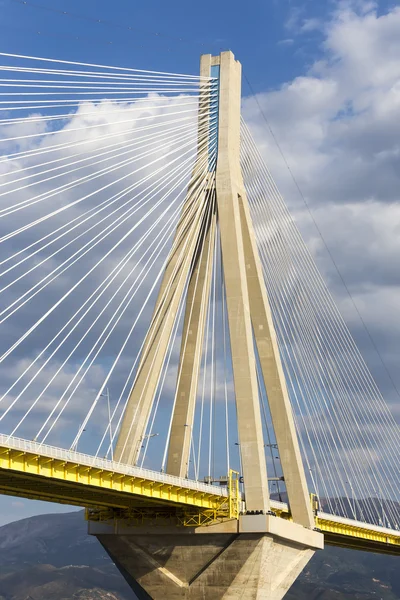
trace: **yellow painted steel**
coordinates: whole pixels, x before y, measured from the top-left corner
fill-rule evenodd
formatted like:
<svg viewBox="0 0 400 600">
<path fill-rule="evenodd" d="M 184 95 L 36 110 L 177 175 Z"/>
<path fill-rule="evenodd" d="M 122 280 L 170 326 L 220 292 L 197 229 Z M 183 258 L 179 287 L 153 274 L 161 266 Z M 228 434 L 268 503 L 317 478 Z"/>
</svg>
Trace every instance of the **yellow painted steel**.
<svg viewBox="0 0 400 600">
<path fill-rule="evenodd" d="M 112 508 L 85 508 L 85 520 L 96 522 L 124 522 L 125 525 L 130 526 L 172 526 L 197 527 L 210 525 L 227 521 L 229 518 L 226 508 L 228 503 L 225 497 L 225 503 L 221 503 L 221 509 L 191 509 L 187 506 L 175 505 L 171 507 L 155 506 L 151 507 L 147 506 L 139 507 L 123 510 Z"/>
<path fill-rule="evenodd" d="M 316 527 L 324 534 L 325 543 L 332 545 L 375 552 L 400 555 L 400 534 L 387 533 L 383 527 L 381 532 L 365 524 L 364 526 L 356 522 L 353 525 L 349 523 L 342 523 L 325 517 L 315 516 Z"/>
<path fill-rule="evenodd" d="M 87 515 L 91 519 L 107 519 L 120 510 L 120 518 L 137 519 L 172 518 L 187 526 L 200 526 L 225 520 L 239 518 L 241 500 L 239 492 L 238 472 L 230 471 L 228 486 L 229 495 L 214 494 L 148 478 L 125 474 L 60 458 L 55 458 L 35 452 L 20 450 L 0 444 L 0 493 L 8 495 L 92 508 Z M 315 525 L 324 535 L 327 544 L 375 552 L 400 555 L 400 533 L 356 522 L 352 523 L 345 519 L 341 520 L 319 512 L 312 497 L 315 514 Z M 289 510 L 282 505 L 272 509 L 279 518 L 292 519 Z"/>
<path fill-rule="evenodd" d="M 129 508 L 143 502 L 180 505 L 212 510 L 219 509 L 223 500 L 228 505 L 228 498 L 215 494 L 149 479 L 84 465 L 76 462 L 19 450 L 1 445 L 0 450 L 0 493 L 81 506 L 98 506 L 122 508 Z"/>
<path fill-rule="evenodd" d="M 228 488 L 229 496 L 229 518 L 233 518 L 238 519 L 240 512 L 240 506 L 241 498 L 240 500 L 239 481 L 239 472 L 230 469 L 229 474 Z"/>
<path fill-rule="evenodd" d="M 324 535 L 324 539 L 326 544 L 368 551 L 392 554 L 400 554 L 400 533 L 384 528 L 378 528 L 374 526 L 347 519 L 336 518 L 325 513 L 319 512 L 319 501 L 317 495 L 310 494 L 311 505 L 315 516 L 315 525 Z"/>
</svg>

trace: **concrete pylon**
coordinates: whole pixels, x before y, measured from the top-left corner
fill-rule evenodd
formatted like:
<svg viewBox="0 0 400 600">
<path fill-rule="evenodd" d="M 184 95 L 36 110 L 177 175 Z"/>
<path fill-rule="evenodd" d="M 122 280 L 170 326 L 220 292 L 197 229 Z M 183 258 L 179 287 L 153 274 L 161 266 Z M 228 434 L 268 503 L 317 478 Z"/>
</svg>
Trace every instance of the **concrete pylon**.
<svg viewBox="0 0 400 600">
<path fill-rule="evenodd" d="M 189 286 L 189 295 L 193 294 L 193 283 L 196 279 L 192 274 L 197 271 L 204 255 L 204 249 L 210 234 L 215 228 L 215 193 L 211 185 L 212 173 L 208 174 L 210 184 L 199 190 L 199 177 L 204 168 L 204 162 L 207 157 L 209 141 L 206 130 L 209 119 L 209 102 L 210 94 L 209 85 L 205 78 L 201 84 L 198 126 L 199 132 L 198 153 L 173 243 L 162 280 L 149 329 L 145 341 L 134 384 L 129 396 L 114 454 L 115 460 L 128 464 L 135 464 L 138 458 L 164 361 L 178 309 L 185 289 L 187 280 L 191 280 Z M 202 67 L 203 72 L 209 71 L 209 61 L 204 61 Z"/>
<path fill-rule="evenodd" d="M 323 535 L 314 530 L 314 522 L 290 403 L 242 177 L 239 156 L 240 138 L 241 67 L 231 52 L 224 52 L 218 57 L 202 56 L 201 75 L 218 74 L 218 151 L 214 187 L 210 185 L 205 203 L 189 190 L 145 345 L 135 386 L 130 397 L 117 444 L 116 459 L 135 464 L 163 363 L 174 318 L 184 291 L 183 281 L 189 281 L 180 359 L 181 374 L 175 400 L 167 469 L 170 474 L 186 478 L 206 311 L 212 266 L 212 252 L 216 223 L 219 228 L 225 289 L 245 496 L 245 513 L 238 518 L 199 527 L 183 527 L 180 519 L 172 515 L 164 524 L 157 514 L 148 526 L 131 524 L 127 518 L 112 517 L 106 522 L 89 522 L 89 532 L 96 536 L 140 599 L 169 600 L 281 600 L 315 551 L 323 547 Z M 259 398 L 254 340 L 256 344 L 280 455 L 291 514 L 291 521 L 271 514 Z M 200 118 L 207 118 L 204 95 L 200 103 Z M 185 218 L 191 210 L 192 219 Z"/>
<path fill-rule="evenodd" d="M 189 458 L 192 436 L 197 388 L 202 356 L 204 335 L 207 315 L 215 244 L 216 218 L 215 207 L 210 218 L 210 223 L 193 270 L 191 274 L 186 301 L 186 307 L 178 372 L 179 376 L 177 384 L 175 405 L 168 451 L 167 473 L 181 477 L 188 477 Z"/>
</svg>

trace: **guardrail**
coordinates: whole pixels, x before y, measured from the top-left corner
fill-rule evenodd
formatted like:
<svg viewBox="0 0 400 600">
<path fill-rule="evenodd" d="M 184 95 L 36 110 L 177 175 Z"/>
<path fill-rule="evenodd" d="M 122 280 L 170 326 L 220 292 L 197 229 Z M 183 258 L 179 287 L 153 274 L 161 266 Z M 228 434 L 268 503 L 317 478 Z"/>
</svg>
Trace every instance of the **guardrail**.
<svg viewBox="0 0 400 600">
<path fill-rule="evenodd" d="M 103 458 L 95 457 L 79 452 L 43 444 L 37 442 L 0 434 L 0 446 L 11 449 L 56 459 L 100 469 L 104 471 L 112 472 L 173 485 L 179 487 L 203 492 L 216 496 L 229 497 L 228 487 L 222 486 L 216 486 L 151 470 L 133 466 Z M 400 537 L 399 529 L 393 529 L 365 522 L 359 521 L 319 511 L 315 514 L 318 519 L 371 531 L 390 536 Z M 285 512 L 289 512 L 289 507 L 287 503 L 271 500 L 271 508 Z"/>
<path fill-rule="evenodd" d="M 223 486 L 219 487 L 188 479 L 182 478 L 151 470 L 133 466 L 103 458 L 95 457 L 83 453 L 43 444 L 36 442 L 0 434 L 0 446 L 48 457 L 67 461 L 118 473 L 169 484 L 210 494 L 228 497 L 228 488 Z"/>
</svg>

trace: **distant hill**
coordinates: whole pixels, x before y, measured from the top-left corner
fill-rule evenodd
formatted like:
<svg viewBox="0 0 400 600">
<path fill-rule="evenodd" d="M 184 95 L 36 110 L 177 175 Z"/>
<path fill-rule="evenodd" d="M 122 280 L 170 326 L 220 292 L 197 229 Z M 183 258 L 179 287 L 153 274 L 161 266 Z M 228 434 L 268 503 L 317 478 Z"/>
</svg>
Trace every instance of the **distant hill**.
<svg viewBox="0 0 400 600">
<path fill-rule="evenodd" d="M 0 528 L 0 600 L 134 600 L 135 596 L 95 538 L 87 535 L 82 511 L 63 514 L 42 515 L 11 523 Z M 328 547 L 325 551 L 317 553 L 287 596 L 287 600 L 400 600 L 400 561 L 395 557 L 388 557 Z"/>
<path fill-rule="evenodd" d="M 95 538 L 86 534 L 87 526 L 83 511 L 60 514 L 50 514 L 25 519 L 0 527 L 0 600 L 134 600 L 135 596 Z"/>
</svg>

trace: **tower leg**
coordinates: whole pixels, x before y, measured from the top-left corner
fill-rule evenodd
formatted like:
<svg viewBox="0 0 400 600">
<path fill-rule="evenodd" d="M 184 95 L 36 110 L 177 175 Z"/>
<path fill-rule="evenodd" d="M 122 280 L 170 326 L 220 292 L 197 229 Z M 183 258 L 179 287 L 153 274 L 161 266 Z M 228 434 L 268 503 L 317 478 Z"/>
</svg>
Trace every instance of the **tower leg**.
<svg viewBox="0 0 400 600">
<path fill-rule="evenodd" d="M 289 397 L 282 365 L 274 326 L 255 238 L 245 191 L 243 190 L 239 199 L 247 277 L 248 282 L 251 317 L 264 382 L 267 394 L 276 441 L 278 445 L 281 464 L 292 515 L 295 522 L 311 529 L 314 525 L 314 520 L 308 495 L 308 490 Z"/>
<path fill-rule="evenodd" d="M 192 202 L 188 202 L 180 220 L 175 241 L 175 247 L 171 253 L 159 293 L 151 324 L 146 339 L 134 385 L 131 392 L 124 415 L 114 454 L 116 460 L 128 464 L 135 464 L 137 460 L 152 404 L 159 380 L 166 353 L 178 310 L 194 258 L 199 245 L 199 236 L 207 217 L 209 193 L 205 196 Z M 187 215 L 188 211 L 194 213 L 191 217 Z"/>
<path fill-rule="evenodd" d="M 241 67 L 230 52 L 223 52 L 220 56 L 220 68 L 218 158 L 216 174 L 216 184 L 218 215 L 220 231 L 222 258 L 227 304 L 227 311 L 237 412 L 239 440 L 246 495 L 246 509 L 269 511 L 269 499 L 267 475 L 258 389 L 249 299 L 239 205 L 239 188 L 241 177 L 239 158 L 240 128 Z"/>
<path fill-rule="evenodd" d="M 210 92 L 208 79 L 211 60 L 211 55 L 203 55 L 201 61 L 201 76 L 205 78 L 200 85 L 198 129 L 198 152 L 186 198 L 176 232 L 173 246 L 168 260 L 156 303 L 151 324 L 146 338 L 135 381 L 128 400 L 114 454 L 115 460 L 129 464 L 135 464 L 141 447 L 141 443 L 147 425 L 152 403 L 157 387 L 177 311 L 191 267 L 195 261 L 195 256 L 201 246 L 201 235 L 207 228 L 206 223 L 209 219 L 211 210 L 204 210 L 204 204 L 209 206 L 214 203 L 214 194 L 207 187 L 199 192 L 199 187 L 209 150 L 209 143 L 207 131 L 210 115 Z"/>
<path fill-rule="evenodd" d="M 213 261 L 216 220 L 216 215 L 214 211 L 208 224 L 208 230 L 204 232 L 204 240 L 201 245 L 195 267 L 192 272 L 187 294 L 185 316 L 182 337 L 178 380 L 168 453 L 167 473 L 181 477 L 186 477 L 188 473 L 190 447 L 192 435 L 195 405 L 206 321 Z"/>
</svg>

